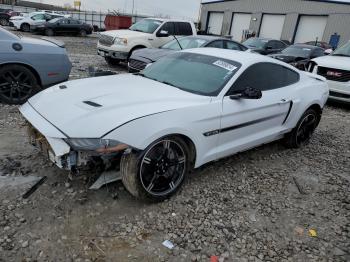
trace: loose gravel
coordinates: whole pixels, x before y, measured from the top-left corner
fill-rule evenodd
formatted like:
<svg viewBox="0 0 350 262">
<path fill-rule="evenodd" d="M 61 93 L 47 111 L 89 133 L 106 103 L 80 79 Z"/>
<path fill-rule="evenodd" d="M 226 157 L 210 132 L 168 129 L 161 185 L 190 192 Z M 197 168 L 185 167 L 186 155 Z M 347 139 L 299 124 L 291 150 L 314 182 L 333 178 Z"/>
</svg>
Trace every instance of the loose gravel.
<svg viewBox="0 0 350 262">
<path fill-rule="evenodd" d="M 322 120 L 310 144 L 300 149 L 287 149 L 277 142 L 205 165 L 190 175 L 181 190 L 173 198 L 161 203 L 146 203 L 135 200 L 127 193 L 120 182 L 115 183 L 96 191 L 87 190 L 92 174 L 76 176 L 70 181 L 68 174 L 52 165 L 27 143 L 23 119 L 20 115 L 16 106 L 0 105 L 0 261 L 209 261 L 211 256 L 217 256 L 220 261 L 350 261 L 350 109 L 342 105 L 326 106 Z M 57 37 L 66 42 L 68 51 L 73 64 L 72 78 L 88 77 L 87 68 L 91 66 L 112 70 L 119 73 L 125 71 L 124 67 L 109 68 L 102 59 L 96 55 L 96 38 Z M 48 176 L 48 180 L 28 199 L 22 199 L 22 195 L 33 183 L 21 183 L 23 178 Z M 169 240 L 176 246 L 169 250 L 161 244 L 165 240 Z M 3 186 L 5 180 L 11 179 L 13 186 Z"/>
</svg>

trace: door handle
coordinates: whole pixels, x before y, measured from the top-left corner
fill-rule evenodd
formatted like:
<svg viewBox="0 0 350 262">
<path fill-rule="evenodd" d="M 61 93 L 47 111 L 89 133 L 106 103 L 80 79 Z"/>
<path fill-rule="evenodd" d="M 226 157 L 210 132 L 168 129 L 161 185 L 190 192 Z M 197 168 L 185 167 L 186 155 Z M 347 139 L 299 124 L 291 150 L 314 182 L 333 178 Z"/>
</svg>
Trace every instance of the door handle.
<svg viewBox="0 0 350 262">
<path fill-rule="evenodd" d="M 279 104 L 283 105 L 284 104 L 290 103 L 292 101 L 285 99 L 281 99 L 283 100 L 280 100 Z"/>
</svg>

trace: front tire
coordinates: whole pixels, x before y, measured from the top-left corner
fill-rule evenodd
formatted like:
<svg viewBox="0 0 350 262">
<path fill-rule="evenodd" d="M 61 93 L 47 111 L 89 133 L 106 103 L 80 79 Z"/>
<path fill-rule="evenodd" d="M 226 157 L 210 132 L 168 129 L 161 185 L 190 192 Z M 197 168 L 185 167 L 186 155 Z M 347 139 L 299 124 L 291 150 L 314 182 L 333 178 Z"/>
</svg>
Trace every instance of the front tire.
<svg viewBox="0 0 350 262">
<path fill-rule="evenodd" d="M 34 74 L 27 68 L 23 66 L 17 65 L 8 65 L 0 68 L 0 101 L 9 104 L 23 104 L 29 98 L 37 92 L 39 91 L 39 87 L 38 82 Z"/>
<path fill-rule="evenodd" d="M 26 23 L 25 23 L 21 25 L 20 29 L 25 32 L 30 32 L 30 25 Z"/>
<path fill-rule="evenodd" d="M 181 139 L 174 137 L 168 137 L 157 140 L 153 143 L 140 154 L 131 153 L 124 155 L 121 160 L 120 167 L 123 183 L 127 190 L 135 197 L 141 199 L 149 199 L 155 201 L 161 201 L 173 195 L 181 186 L 189 170 L 189 151 L 186 144 Z"/>
<path fill-rule="evenodd" d="M 80 30 L 79 35 L 79 36 L 83 37 L 86 37 L 87 35 L 87 34 L 86 30 L 82 30 L 84 29 Z"/>
<path fill-rule="evenodd" d="M 50 29 L 46 29 L 45 31 L 45 35 L 50 37 L 53 36 L 54 36 L 54 31 L 53 30 L 49 28 Z"/>
<path fill-rule="evenodd" d="M 304 113 L 298 122 L 296 126 L 290 133 L 286 134 L 285 139 L 285 145 L 290 148 L 298 148 L 308 144 L 310 142 L 312 135 L 319 123 L 322 115 L 315 110 L 311 108 Z"/>
</svg>

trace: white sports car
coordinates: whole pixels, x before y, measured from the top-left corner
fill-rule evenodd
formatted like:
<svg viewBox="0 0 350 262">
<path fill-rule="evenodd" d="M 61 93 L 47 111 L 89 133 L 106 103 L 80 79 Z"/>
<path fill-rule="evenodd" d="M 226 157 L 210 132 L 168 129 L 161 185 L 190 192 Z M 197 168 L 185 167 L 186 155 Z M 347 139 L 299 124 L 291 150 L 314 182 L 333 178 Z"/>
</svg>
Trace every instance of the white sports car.
<svg viewBox="0 0 350 262">
<path fill-rule="evenodd" d="M 71 81 L 45 90 L 31 98 L 19 109 L 29 123 L 30 135 L 32 143 L 41 147 L 45 154 L 62 169 L 74 170 L 93 162 L 106 163 L 110 161 L 118 162 L 124 185 L 131 194 L 137 197 L 161 200 L 173 194 L 181 185 L 189 171 L 211 161 L 273 141 L 283 138 L 289 147 L 298 147 L 308 142 L 320 120 L 322 111 L 330 91 L 323 77 L 299 71 L 287 64 L 274 59 L 256 54 L 227 50 L 208 48 L 201 48 L 181 52 L 162 58 L 138 74 L 127 74 Z"/>
</svg>

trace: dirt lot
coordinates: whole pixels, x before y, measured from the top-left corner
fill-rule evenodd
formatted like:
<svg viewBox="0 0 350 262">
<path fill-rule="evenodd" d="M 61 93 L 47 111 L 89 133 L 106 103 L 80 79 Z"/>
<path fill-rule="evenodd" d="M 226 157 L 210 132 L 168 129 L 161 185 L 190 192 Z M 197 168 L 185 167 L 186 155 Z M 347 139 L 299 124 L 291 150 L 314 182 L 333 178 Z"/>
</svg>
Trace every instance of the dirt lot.
<svg viewBox="0 0 350 262">
<path fill-rule="evenodd" d="M 153 204 L 136 201 L 125 190 L 119 181 L 97 191 L 88 190 L 91 176 L 82 175 L 69 180 L 68 174 L 53 166 L 27 143 L 24 124 L 16 106 L 0 105 L 0 261 L 209 261 L 210 255 L 220 256 L 220 261 L 350 261 L 350 109 L 340 105 L 326 106 L 322 120 L 309 146 L 296 150 L 286 149 L 277 142 L 209 164 L 195 171 L 188 179 L 178 194 L 163 203 Z M 88 66 L 109 69 L 103 59 L 96 55 L 96 38 L 57 37 L 65 42 L 74 66 L 71 77 L 76 78 L 86 77 Z M 21 195 L 40 177 L 47 176 L 47 181 L 28 199 L 24 200 Z M 167 239 L 175 244 L 175 248 L 170 250 L 162 246 L 162 242 Z M 117 72 L 124 72 L 125 68 L 111 68 Z M 311 236 L 313 232 L 318 236 Z"/>
</svg>

